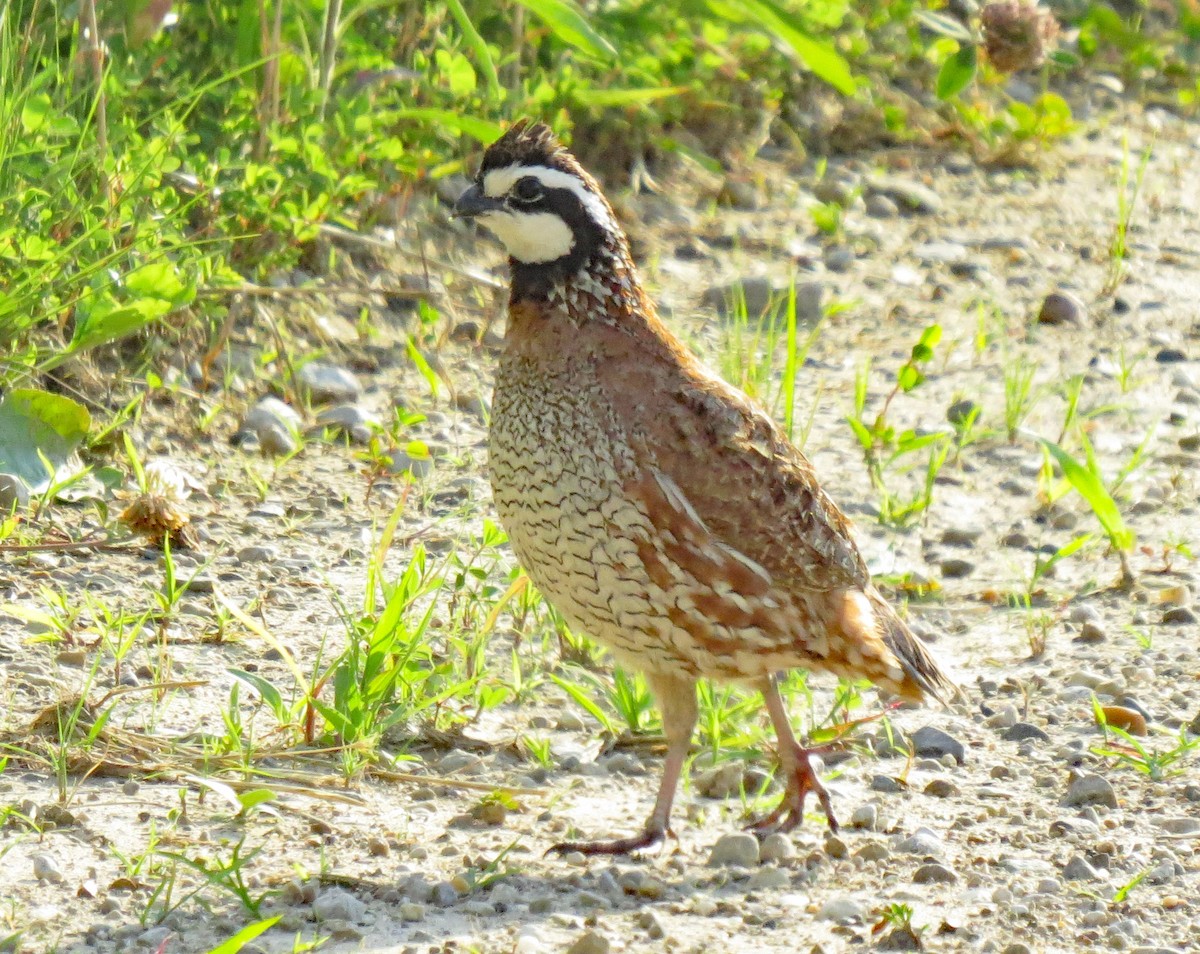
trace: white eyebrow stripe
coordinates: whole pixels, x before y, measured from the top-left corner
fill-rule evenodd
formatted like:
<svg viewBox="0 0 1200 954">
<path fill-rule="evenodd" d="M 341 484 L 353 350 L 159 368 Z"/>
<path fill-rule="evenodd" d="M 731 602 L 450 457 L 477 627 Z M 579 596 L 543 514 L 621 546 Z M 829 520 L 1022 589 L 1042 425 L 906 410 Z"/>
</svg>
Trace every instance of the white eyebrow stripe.
<svg viewBox="0 0 1200 954">
<path fill-rule="evenodd" d="M 565 189 L 571 191 L 579 200 L 594 221 L 609 230 L 614 230 L 616 225 L 603 199 L 588 189 L 578 177 L 566 172 L 546 166 L 531 166 L 514 164 L 489 171 L 483 178 L 483 190 L 485 195 L 491 198 L 498 198 L 508 193 L 517 181 L 528 176 L 536 178 L 548 189 Z"/>
</svg>

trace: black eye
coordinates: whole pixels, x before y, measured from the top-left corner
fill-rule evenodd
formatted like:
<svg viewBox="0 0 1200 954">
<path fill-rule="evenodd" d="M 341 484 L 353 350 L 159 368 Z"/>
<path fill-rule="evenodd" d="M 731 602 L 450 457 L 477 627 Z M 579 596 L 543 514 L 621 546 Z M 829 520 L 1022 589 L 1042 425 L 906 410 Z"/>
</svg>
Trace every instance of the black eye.
<svg viewBox="0 0 1200 954">
<path fill-rule="evenodd" d="M 543 195 L 543 185 L 536 177 L 526 176 L 516 182 L 511 191 L 514 198 L 523 202 L 534 202 Z"/>
</svg>

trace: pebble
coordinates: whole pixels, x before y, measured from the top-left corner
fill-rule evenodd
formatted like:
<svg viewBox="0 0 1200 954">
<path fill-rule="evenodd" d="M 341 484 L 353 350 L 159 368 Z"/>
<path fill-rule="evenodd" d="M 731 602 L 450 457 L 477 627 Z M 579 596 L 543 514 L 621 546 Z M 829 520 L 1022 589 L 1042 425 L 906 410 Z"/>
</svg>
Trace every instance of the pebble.
<svg viewBox="0 0 1200 954">
<path fill-rule="evenodd" d="M 930 241 L 917 246 L 913 250 L 913 254 L 924 262 L 929 263 L 948 263 L 962 261 L 967 255 L 967 249 L 962 244 L 948 241 Z"/>
<path fill-rule="evenodd" d="M 876 774 L 872 778 L 870 787 L 872 791 L 893 793 L 903 791 L 904 787 L 900 781 L 891 776 L 880 774 Z"/>
<path fill-rule="evenodd" d="M 840 923 L 855 922 L 862 922 L 865 917 L 864 909 L 857 901 L 848 896 L 835 896 L 825 901 L 817 915 L 818 920 L 828 920 Z"/>
<path fill-rule="evenodd" d="M 160 925 L 151 928 L 138 935 L 137 942 L 138 946 L 149 948 L 153 950 L 162 950 L 174 933 L 171 928 Z"/>
<path fill-rule="evenodd" d="M 58 883 L 64 881 L 64 875 L 56 858 L 48 853 L 39 853 L 32 856 L 34 878 L 53 883 Z"/>
<path fill-rule="evenodd" d="M 24 508 L 30 501 L 30 492 L 27 485 L 20 477 L 6 473 L 0 473 L 0 510 L 6 513 L 11 511 L 15 506 Z"/>
<path fill-rule="evenodd" d="M 1197 622 L 1197 615 L 1189 606 L 1175 606 L 1165 610 L 1162 615 L 1162 623 L 1165 625 L 1189 625 Z"/>
<path fill-rule="evenodd" d="M 1108 726 L 1113 726 L 1136 736 L 1146 736 L 1148 732 L 1147 720 L 1143 714 L 1130 707 L 1115 705 L 1101 707 L 1105 721 Z"/>
<path fill-rule="evenodd" d="M 1159 826 L 1164 830 L 1173 834 L 1185 835 L 1200 832 L 1200 818 L 1182 816 L 1178 817 L 1169 818 L 1159 821 Z"/>
<path fill-rule="evenodd" d="M 854 251 L 849 246 L 841 245 L 834 245 L 824 249 L 823 260 L 826 268 L 834 272 L 847 272 L 853 265 L 856 258 Z"/>
<path fill-rule="evenodd" d="M 872 862 L 885 860 L 891 856 L 891 851 L 885 844 L 879 841 L 869 841 L 860 848 L 855 854 L 855 856 Z"/>
<path fill-rule="evenodd" d="M 748 884 L 749 891 L 777 890 L 788 886 L 789 882 L 788 874 L 779 868 L 772 865 L 759 868 L 751 877 Z"/>
<path fill-rule="evenodd" d="M 367 908 L 366 904 L 345 890 L 335 887 L 323 891 L 312 903 L 312 910 L 318 921 L 327 921 L 336 919 L 352 922 L 358 921 L 365 915 Z"/>
<path fill-rule="evenodd" d="M 962 743 L 947 733 L 933 726 L 926 725 L 912 734 L 911 738 L 915 754 L 919 756 L 928 756 L 938 758 L 945 755 L 951 755 L 958 764 L 963 764 L 965 760 L 965 748 Z"/>
<path fill-rule="evenodd" d="M 355 443 L 367 444 L 375 434 L 382 429 L 382 424 L 377 417 L 356 404 L 338 404 L 322 410 L 316 416 L 316 431 L 325 428 L 332 428 L 347 434 Z"/>
<path fill-rule="evenodd" d="M 435 884 L 432 889 L 431 895 L 431 899 L 433 903 L 441 907 L 448 907 L 454 905 L 460 897 L 460 893 L 456 887 L 447 881 L 443 881 Z"/>
<path fill-rule="evenodd" d="M 974 572 L 976 567 L 974 563 L 968 560 L 956 557 L 946 559 L 941 562 L 940 569 L 943 577 L 949 579 L 957 579 L 964 578 L 970 575 Z"/>
<path fill-rule="evenodd" d="M 888 219 L 896 217 L 899 213 L 899 207 L 889 196 L 879 193 L 872 193 L 865 198 L 865 210 L 867 215 L 873 218 Z"/>
<path fill-rule="evenodd" d="M 1079 670 L 1071 673 L 1066 680 L 1067 687 L 1082 687 L 1090 690 L 1094 690 L 1107 680 L 1103 676 L 1083 670 Z"/>
<path fill-rule="evenodd" d="M 1087 860 L 1080 856 L 1075 856 L 1063 867 L 1063 877 L 1069 881 L 1094 880 L 1099 879 L 1099 873 Z"/>
<path fill-rule="evenodd" d="M 1047 295 L 1042 304 L 1037 317 L 1037 323 L 1050 326 L 1071 325 L 1083 325 L 1087 319 L 1087 309 L 1083 302 L 1074 294 L 1064 291 L 1058 291 Z"/>
<path fill-rule="evenodd" d="M 909 854 L 938 857 L 943 854 L 943 842 L 936 834 L 926 828 L 919 828 L 911 835 L 902 839 L 896 847 L 898 851 Z"/>
<path fill-rule="evenodd" d="M 876 826 L 878 818 L 877 806 L 868 803 L 857 807 L 851 817 L 849 824 L 851 828 L 859 829 L 874 830 Z"/>
<path fill-rule="evenodd" d="M 236 555 L 236 559 L 239 564 L 272 563 L 278 559 L 278 551 L 273 547 L 258 545 L 252 545 L 240 549 Z"/>
<path fill-rule="evenodd" d="M 426 910 L 423 904 L 415 902 L 403 902 L 398 909 L 402 920 L 408 922 L 424 921 Z"/>
<path fill-rule="evenodd" d="M 563 731 L 582 731 L 585 727 L 583 721 L 575 712 L 565 711 L 558 716 L 555 725 L 556 728 Z"/>
<path fill-rule="evenodd" d="M 345 368 L 322 361 L 311 361 L 300 368 L 297 374 L 297 383 L 313 404 L 350 403 L 356 401 L 362 393 L 362 387 L 352 372 Z"/>
<path fill-rule="evenodd" d="M 941 542 L 948 546 L 970 547 L 974 545 L 984 533 L 984 527 L 980 525 L 956 525 L 945 530 L 942 535 Z"/>
<path fill-rule="evenodd" d="M 302 422 L 299 412 L 276 397 L 263 398 L 247 412 L 234 441 L 243 444 L 248 436 L 256 441 L 263 451 L 278 455 L 291 454 L 298 446 L 297 436 Z"/>
<path fill-rule="evenodd" d="M 646 931 L 649 938 L 653 940 L 659 940 L 666 937 L 666 928 L 658 912 L 648 910 L 640 913 L 638 917 L 638 923 L 640 927 Z"/>
<path fill-rule="evenodd" d="M 390 473 L 397 474 L 410 474 L 413 478 L 420 480 L 429 476 L 434 471 L 434 462 L 430 456 L 424 455 L 411 455 L 404 449 L 396 448 L 387 454 L 387 468 Z"/>
<path fill-rule="evenodd" d="M 1112 785 L 1104 777 L 1093 774 L 1083 774 L 1074 779 L 1069 786 L 1065 801 L 1070 806 L 1102 805 L 1112 808 L 1118 808 L 1118 800 Z"/>
<path fill-rule="evenodd" d="M 1050 742 L 1050 736 L 1042 729 L 1032 724 L 1018 721 L 1009 727 L 1003 732 L 1001 737 L 1007 741 L 1019 741 L 1032 740 L 1042 742 Z"/>
<path fill-rule="evenodd" d="M 934 797 L 943 798 L 956 797 L 960 792 L 958 786 L 948 779 L 940 778 L 935 778 L 928 783 L 924 790 L 924 793 Z"/>
<path fill-rule="evenodd" d="M 957 873 L 942 864 L 934 863 L 929 863 L 920 866 L 913 875 L 913 882 L 919 884 L 955 883 L 958 879 Z"/>
<path fill-rule="evenodd" d="M 567 954 L 608 954 L 611 949 L 611 944 L 607 937 L 596 931 L 590 930 L 579 937 L 568 949 Z"/>
<path fill-rule="evenodd" d="M 896 202 L 899 207 L 910 212 L 929 214 L 939 213 L 944 205 L 936 192 L 922 184 L 897 176 L 882 176 L 869 181 L 865 187 L 868 195 L 878 194 L 886 196 Z"/>
<path fill-rule="evenodd" d="M 766 836 L 761 843 L 759 851 L 760 860 L 763 864 L 770 862 L 785 862 L 794 858 L 796 854 L 795 846 L 790 838 L 782 833 L 776 832 Z"/>
<path fill-rule="evenodd" d="M 712 848 L 708 862 L 709 866 L 722 866 L 735 865 L 745 867 L 752 867 L 758 865 L 760 860 L 760 848 L 757 838 L 752 834 L 744 832 L 724 834 Z"/>
<path fill-rule="evenodd" d="M 1084 623 L 1081 628 L 1080 634 L 1074 638 L 1074 642 L 1085 644 L 1094 644 L 1104 642 L 1107 637 L 1105 630 L 1098 624 L 1090 621 Z"/>
</svg>

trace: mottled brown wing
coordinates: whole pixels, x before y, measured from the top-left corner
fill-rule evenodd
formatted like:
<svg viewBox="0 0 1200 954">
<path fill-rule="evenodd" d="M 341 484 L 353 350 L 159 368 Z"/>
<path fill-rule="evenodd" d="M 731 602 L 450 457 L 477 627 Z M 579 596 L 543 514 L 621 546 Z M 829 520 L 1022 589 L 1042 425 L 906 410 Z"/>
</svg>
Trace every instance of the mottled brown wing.
<svg viewBox="0 0 1200 954">
<path fill-rule="evenodd" d="M 677 486 L 705 525 L 720 541 L 766 569 L 783 587 L 819 591 L 868 588 L 871 578 L 852 538 L 848 521 L 820 487 L 808 460 L 788 442 L 763 409 L 704 369 L 668 337 L 658 355 L 646 354 L 660 345 L 643 341 L 640 354 L 623 355 L 624 348 L 611 339 L 606 344 L 612 375 L 607 379 L 618 420 L 635 432 L 628 435 L 640 466 L 657 468 Z"/>
</svg>

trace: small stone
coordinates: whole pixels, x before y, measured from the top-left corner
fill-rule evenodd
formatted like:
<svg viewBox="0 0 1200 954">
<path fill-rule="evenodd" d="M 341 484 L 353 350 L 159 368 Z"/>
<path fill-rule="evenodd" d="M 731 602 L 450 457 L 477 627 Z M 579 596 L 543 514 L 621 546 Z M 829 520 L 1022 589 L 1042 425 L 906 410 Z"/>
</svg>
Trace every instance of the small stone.
<svg viewBox="0 0 1200 954">
<path fill-rule="evenodd" d="M 55 857 L 47 853 L 36 853 L 32 857 L 34 878 L 52 883 L 59 883 L 64 880 L 64 876 Z"/>
<path fill-rule="evenodd" d="M 1084 622 L 1079 635 L 1073 641 L 1084 644 L 1094 644 L 1104 642 L 1107 636 L 1103 628 L 1095 622 Z"/>
<path fill-rule="evenodd" d="M 136 942 L 139 946 L 155 950 L 163 950 L 175 933 L 172 929 L 164 925 L 160 925 L 149 929 L 139 934 Z"/>
<path fill-rule="evenodd" d="M 824 848 L 825 852 L 831 857 L 837 859 L 843 859 L 849 857 L 849 849 L 845 841 L 837 835 L 830 833 L 825 837 Z"/>
<path fill-rule="evenodd" d="M 965 760 L 965 748 L 962 743 L 947 733 L 933 726 L 926 725 L 912 734 L 911 739 L 916 755 L 938 758 L 945 755 L 951 755 L 959 765 L 963 764 Z"/>
<path fill-rule="evenodd" d="M 760 861 L 765 864 L 769 862 L 786 862 L 795 857 L 796 853 L 795 847 L 791 839 L 783 833 L 775 832 L 765 837 L 760 846 Z"/>
<path fill-rule="evenodd" d="M 1071 325 L 1083 325 L 1087 319 L 1087 308 L 1079 298 L 1070 292 L 1061 291 L 1048 294 L 1043 302 L 1037 317 L 1037 323 L 1050 326 Z"/>
<path fill-rule="evenodd" d="M 1118 705 L 1101 706 L 1106 724 L 1120 729 L 1136 736 L 1144 736 L 1148 734 L 1147 720 L 1143 714 L 1132 708 Z"/>
<path fill-rule="evenodd" d="M 891 856 L 891 852 L 887 845 L 879 841 L 869 841 L 860 848 L 855 854 L 855 856 L 872 862 L 885 860 Z"/>
<path fill-rule="evenodd" d="M 910 212 L 929 214 L 935 214 L 941 211 L 943 204 L 937 193 L 920 183 L 899 177 L 885 176 L 874 179 L 866 184 L 867 195 L 877 194 L 884 195 L 895 201 L 900 208 Z"/>
<path fill-rule="evenodd" d="M 817 915 L 818 920 L 828 920 L 840 923 L 863 922 L 865 915 L 863 907 L 855 900 L 848 896 L 835 896 L 824 902 Z"/>
<path fill-rule="evenodd" d="M 855 810 L 851 817 L 849 824 L 851 828 L 860 829 L 874 830 L 876 826 L 878 818 L 878 812 L 875 805 L 869 803 L 860 806 Z"/>
<path fill-rule="evenodd" d="M 1104 777 L 1094 774 L 1083 774 L 1074 779 L 1070 785 L 1066 796 L 1065 803 L 1070 806 L 1103 805 L 1112 808 L 1118 808 L 1118 800 L 1112 785 Z"/>
<path fill-rule="evenodd" d="M 367 845 L 368 854 L 373 857 L 387 857 L 390 853 L 390 846 L 386 840 L 377 836 L 372 836 L 368 838 Z"/>
<path fill-rule="evenodd" d="M 1200 832 L 1200 818 L 1184 816 L 1164 819 L 1159 822 L 1159 826 L 1164 830 L 1173 834 L 1185 835 Z"/>
<path fill-rule="evenodd" d="M 567 731 L 582 731 L 585 727 L 582 719 L 576 713 L 569 711 L 564 711 L 558 715 L 555 726 L 558 730 Z"/>
<path fill-rule="evenodd" d="M 789 886 L 789 878 L 786 872 L 772 865 L 759 868 L 751 877 L 748 884 L 748 890 L 753 891 L 776 890 Z"/>
<path fill-rule="evenodd" d="M 974 546 L 983 534 L 985 528 L 980 525 L 960 525 L 949 527 L 944 530 L 940 541 L 947 546 L 969 547 Z"/>
<path fill-rule="evenodd" d="M 596 931 L 588 931 L 579 937 L 568 949 L 567 954 L 608 954 L 611 949 L 611 944 L 608 938 Z"/>
<path fill-rule="evenodd" d="M 913 875 L 913 882 L 919 884 L 938 884 L 953 883 L 958 880 L 957 874 L 949 868 L 941 864 L 935 863 L 927 863 L 919 867 Z"/>
<path fill-rule="evenodd" d="M 441 907 L 448 907 L 453 905 L 459 900 L 460 894 L 459 890 L 452 884 L 446 881 L 435 883 L 432 890 L 431 895 L 431 902 Z"/>
<path fill-rule="evenodd" d="M 708 862 L 711 867 L 733 865 L 745 867 L 752 867 L 758 865 L 760 860 L 760 849 L 758 841 L 753 834 L 742 832 L 724 834 L 713 847 Z"/>
<path fill-rule="evenodd" d="M 1189 360 L 1185 352 L 1177 348 L 1163 348 L 1157 352 L 1155 358 L 1156 362 L 1165 364 L 1185 362 Z"/>
<path fill-rule="evenodd" d="M 943 842 L 939 837 L 927 828 L 918 828 L 912 835 L 902 839 L 896 847 L 900 852 L 927 857 L 940 857 L 943 853 Z"/>
<path fill-rule="evenodd" d="M 956 427 L 963 427 L 974 421 L 978 421 L 981 416 L 981 408 L 977 403 L 969 399 L 963 399 L 955 402 L 948 407 L 946 414 L 947 422 Z"/>
<path fill-rule="evenodd" d="M 0 512 L 7 514 L 15 507 L 23 508 L 29 503 L 31 494 L 28 487 L 20 477 L 6 473 L 0 473 Z"/>
<path fill-rule="evenodd" d="M 425 906 L 416 902 L 404 902 L 398 907 L 402 921 L 411 922 L 423 921 L 425 917 Z"/>
<path fill-rule="evenodd" d="M 311 361 L 300 368 L 297 374 L 297 383 L 313 404 L 338 403 L 350 403 L 356 401 L 362 393 L 362 388 L 355 376 L 348 370 L 342 367 L 321 361 Z"/>
<path fill-rule="evenodd" d="M 865 198 L 865 210 L 867 215 L 873 218 L 886 219 L 895 218 L 899 213 L 899 209 L 896 203 L 886 195 L 878 193 L 872 193 Z"/>
<path fill-rule="evenodd" d="M 1040 742 L 1050 742 L 1050 736 L 1042 729 L 1032 724 L 1024 722 L 1016 722 L 1002 733 L 1002 738 L 1008 741 L 1021 741 L 1032 740 Z"/>
<path fill-rule="evenodd" d="M 1032 954 L 1030 947 L 1022 942 L 1013 942 L 1005 947 L 1002 954 Z"/>
<path fill-rule="evenodd" d="M 366 904 L 353 895 L 343 889 L 335 887 L 322 891 L 312 904 L 313 915 L 320 921 L 341 920 L 349 922 L 357 922 L 365 915 L 367 908 Z"/>
<path fill-rule="evenodd" d="M 940 778 L 935 778 L 928 783 L 924 790 L 924 793 L 933 797 L 944 798 L 957 796 L 960 792 L 959 788 L 953 782 L 948 779 Z"/>
<path fill-rule="evenodd" d="M 1099 877 L 1099 873 L 1087 860 L 1080 856 L 1074 856 L 1063 869 L 1063 878 L 1069 881 L 1095 880 Z"/>
<path fill-rule="evenodd" d="M 903 791 L 904 787 L 900 781 L 891 776 L 880 774 L 876 774 L 872 778 L 870 787 L 872 791 L 893 793 Z"/>
<path fill-rule="evenodd" d="M 975 564 L 968 560 L 956 557 L 946 559 L 941 562 L 940 569 L 943 577 L 949 579 L 958 579 L 967 577 L 975 571 Z"/>
<path fill-rule="evenodd" d="M 1081 670 L 1073 672 L 1069 675 L 1065 685 L 1072 687 L 1082 687 L 1090 690 L 1094 690 L 1106 680 L 1104 676 Z"/>
<path fill-rule="evenodd" d="M 834 245 L 824 249 L 823 260 L 826 268 L 834 272 L 847 272 L 853 265 L 856 258 L 854 251 L 850 247 L 843 245 Z"/>
<path fill-rule="evenodd" d="M 278 552 L 273 547 L 258 545 L 243 547 L 236 553 L 236 559 L 239 564 L 272 563 L 278 559 Z"/>
<path fill-rule="evenodd" d="M 1162 615 L 1162 623 L 1165 625 L 1190 625 L 1197 623 L 1197 615 L 1189 606 L 1174 606 L 1165 610 Z"/>
<path fill-rule="evenodd" d="M 357 443 L 367 444 L 373 436 L 382 429 L 382 424 L 377 417 L 356 404 L 339 404 L 319 411 L 316 420 L 316 429 L 330 428 L 344 433 Z"/>
<path fill-rule="evenodd" d="M 415 480 L 420 480 L 429 476 L 434 471 L 434 462 L 430 456 L 409 454 L 406 449 L 396 448 L 386 455 L 388 472 L 395 474 L 410 474 Z"/>
</svg>

